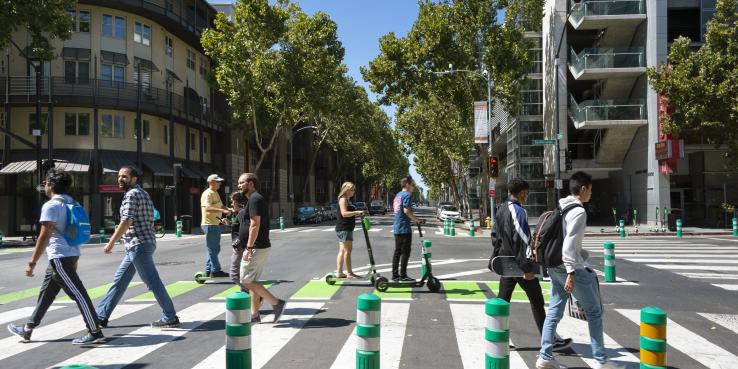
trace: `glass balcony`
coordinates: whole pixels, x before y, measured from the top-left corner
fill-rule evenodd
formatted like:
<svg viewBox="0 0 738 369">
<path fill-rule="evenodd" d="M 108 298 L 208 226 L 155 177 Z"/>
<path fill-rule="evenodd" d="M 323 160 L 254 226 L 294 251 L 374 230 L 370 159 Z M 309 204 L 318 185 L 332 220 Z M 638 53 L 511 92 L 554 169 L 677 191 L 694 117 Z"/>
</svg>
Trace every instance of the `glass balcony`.
<svg viewBox="0 0 738 369">
<path fill-rule="evenodd" d="M 571 10 L 570 20 L 574 27 L 578 28 L 585 22 L 587 17 L 596 17 L 602 19 L 602 17 L 615 19 L 620 18 L 627 19 L 636 16 L 643 16 L 638 18 L 645 19 L 646 9 L 645 0 L 583 0 L 579 2 L 570 0 Z M 585 28 L 596 28 L 589 26 Z"/>
<path fill-rule="evenodd" d="M 604 128 L 622 125 L 643 125 L 647 124 L 647 112 L 645 99 L 619 100 L 586 100 L 578 103 L 570 94 L 568 112 L 574 122 L 577 129 L 591 129 Z"/>
<path fill-rule="evenodd" d="M 570 51 L 569 67 L 572 73 L 577 80 L 585 74 L 594 74 L 591 76 L 586 76 L 582 79 L 599 79 L 607 76 L 607 74 L 641 74 L 645 72 L 646 65 L 644 48 L 640 47 L 632 47 L 628 48 L 586 48 L 577 54 L 572 47 Z"/>
</svg>

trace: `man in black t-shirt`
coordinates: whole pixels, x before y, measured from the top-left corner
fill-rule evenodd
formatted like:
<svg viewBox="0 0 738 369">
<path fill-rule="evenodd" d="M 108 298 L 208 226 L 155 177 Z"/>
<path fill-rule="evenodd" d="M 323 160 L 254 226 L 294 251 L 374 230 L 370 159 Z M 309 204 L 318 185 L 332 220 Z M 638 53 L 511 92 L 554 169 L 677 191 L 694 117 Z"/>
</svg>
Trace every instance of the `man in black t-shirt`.
<svg viewBox="0 0 738 369">
<path fill-rule="evenodd" d="M 259 311 L 262 298 L 273 306 L 274 322 L 278 321 L 284 309 L 285 301 L 274 297 L 259 281 L 271 248 L 269 237 L 269 218 L 268 205 L 261 194 L 257 192 L 258 179 L 255 173 L 244 173 L 239 178 L 238 185 L 240 190 L 248 196 L 248 215 L 249 219 L 248 238 L 246 243 L 240 270 L 240 282 L 243 287 L 251 291 L 252 303 L 252 322 L 257 323 L 261 322 Z"/>
</svg>

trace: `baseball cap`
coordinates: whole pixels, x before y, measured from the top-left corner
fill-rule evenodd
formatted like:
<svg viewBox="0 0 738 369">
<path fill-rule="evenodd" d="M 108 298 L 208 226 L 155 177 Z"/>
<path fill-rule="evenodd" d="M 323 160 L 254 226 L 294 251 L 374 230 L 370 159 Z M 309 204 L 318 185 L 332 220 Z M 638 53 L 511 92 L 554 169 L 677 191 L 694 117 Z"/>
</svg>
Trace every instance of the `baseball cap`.
<svg viewBox="0 0 738 369">
<path fill-rule="evenodd" d="M 208 176 L 207 181 L 208 182 L 216 181 L 219 182 L 223 182 L 224 180 L 224 179 L 220 177 L 216 174 L 212 174 Z"/>
</svg>

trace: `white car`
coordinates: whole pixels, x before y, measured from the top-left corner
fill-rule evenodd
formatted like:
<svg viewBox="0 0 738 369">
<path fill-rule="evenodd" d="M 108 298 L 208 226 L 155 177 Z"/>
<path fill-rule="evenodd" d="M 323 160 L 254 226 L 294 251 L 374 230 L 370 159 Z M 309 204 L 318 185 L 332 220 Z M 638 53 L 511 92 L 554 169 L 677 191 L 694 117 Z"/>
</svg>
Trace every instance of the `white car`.
<svg viewBox="0 0 738 369">
<path fill-rule="evenodd" d="M 438 219 L 441 220 L 452 219 L 454 222 L 461 221 L 461 216 L 459 211 L 457 207 L 452 205 L 443 205 L 438 208 L 437 215 Z"/>
</svg>

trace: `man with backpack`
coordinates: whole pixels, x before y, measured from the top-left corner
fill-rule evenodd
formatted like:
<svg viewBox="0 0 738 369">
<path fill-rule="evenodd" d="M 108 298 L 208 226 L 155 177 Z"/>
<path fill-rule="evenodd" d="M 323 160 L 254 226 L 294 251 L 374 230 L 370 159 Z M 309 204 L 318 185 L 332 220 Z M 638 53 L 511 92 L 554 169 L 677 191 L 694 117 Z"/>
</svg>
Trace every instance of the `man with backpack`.
<svg viewBox="0 0 738 369">
<path fill-rule="evenodd" d="M 99 303 L 97 309 L 102 327 L 107 327 L 108 321 L 114 309 L 122 297 L 136 272 L 152 293 L 163 310 L 162 318 L 150 324 L 155 328 L 174 328 L 180 325 L 173 303 L 159 275 L 153 260 L 153 254 L 156 248 L 156 238 L 153 225 L 153 203 L 147 192 L 142 189 L 138 182 L 142 173 L 135 167 L 127 165 L 120 168 L 118 175 L 118 186 L 125 191 L 120 210 L 120 223 L 104 248 L 105 254 L 110 254 L 117 241 L 122 237 L 125 245 L 125 255 L 115 274 L 113 283 L 105 296 Z"/>
<path fill-rule="evenodd" d="M 82 208 L 67 194 L 72 184 L 72 178 L 68 173 L 53 168 L 48 171 L 43 183 L 45 194 L 51 199 L 42 206 L 40 221 L 40 233 L 25 273 L 29 277 L 33 277 L 36 264 L 42 253 L 46 251 L 49 263 L 40 291 L 36 307 L 30 319 L 23 325 L 8 324 L 7 328 L 13 334 L 21 338 L 22 342 L 29 342 L 34 329 L 38 326 L 59 292 L 62 288 L 68 296 L 76 302 L 88 330 L 87 334 L 71 341 L 76 345 L 99 343 L 103 342 L 104 336 L 100 328 L 98 318 L 88 294 L 76 271 L 80 250 L 79 246 L 89 240 L 89 223 L 82 224 L 87 218 Z"/>
<path fill-rule="evenodd" d="M 523 207 L 527 201 L 529 190 L 529 184 L 521 178 L 515 178 L 508 182 L 509 200 L 498 206 L 495 216 L 495 226 L 496 232 L 492 233 L 493 257 L 502 256 L 514 256 L 519 267 L 524 273 L 524 277 L 509 277 L 501 276 L 497 296 L 509 303 L 516 285 L 520 285 L 528 297 L 535 322 L 541 335 L 546 315 L 544 307 L 545 303 L 539 281 L 535 274 L 534 266 L 528 257 L 529 240 L 531 236 L 527 213 Z M 572 339 L 563 339 L 557 336 L 554 345 L 554 351 L 566 350 L 572 343 Z"/>
<path fill-rule="evenodd" d="M 579 301 L 586 315 L 589 328 L 593 356 L 596 361 L 595 369 L 625 369 L 620 365 L 609 361 L 605 349 L 603 336 L 602 307 L 597 276 L 587 263 L 588 253 L 581 247 L 586 227 L 587 216 L 582 204 L 588 202 L 592 195 L 592 176 L 581 171 L 573 174 L 569 184 L 571 195 L 559 201 L 559 206 L 550 217 L 545 218 L 543 228 L 535 233 L 538 239 L 533 242 L 534 255 L 547 267 L 552 282 L 550 303 L 543 329 L 541 348 L 536 364 L 536 369 L 566 369 L 567 367 L 557 362 L 553 356 L 554 337 L 557 325 L 563 316 L 566 305 L 571 293 Z"/>
</svg>

